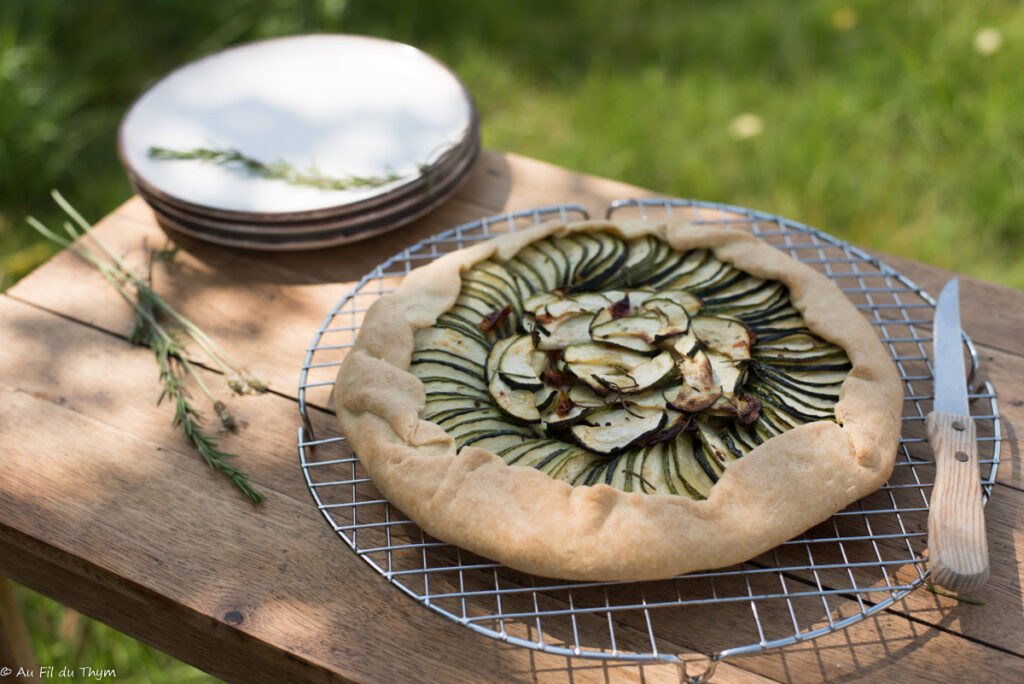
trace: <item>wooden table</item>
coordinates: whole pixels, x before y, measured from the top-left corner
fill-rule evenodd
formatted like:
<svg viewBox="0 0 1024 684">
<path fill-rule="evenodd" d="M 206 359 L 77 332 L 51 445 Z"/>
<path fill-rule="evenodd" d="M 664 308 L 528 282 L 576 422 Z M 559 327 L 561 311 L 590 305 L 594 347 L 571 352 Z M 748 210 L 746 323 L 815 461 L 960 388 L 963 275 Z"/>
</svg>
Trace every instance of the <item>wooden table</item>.
<svg viewBox="0 0 1024 684">
<path fill-rule="evenodd" d="M 358 558 L 338 539 L 312 504 L 296 455 L 298 373 L 313 335 L 326 314 L 364 273 L 396 251 L 442 229 L 507 211 L 568 202 L 580 203 L 600 218 L 611 199 L 650 195 L 645 190 L 578 174 L 522 157 L 485 152 L 466 185 L 441 209 L 398 232 L 354 245 L 311 254 L 264 255 L 190 243 L 169 270 L 157 269 L 155 288 L 247 365 L 268 379 L 274 393 L 232 401 L 246 423 L 237 435 L 224 435 L 223 448 L 242 454 L 238 462 L 268 496 L 264 505 L 255 508 L 189 451 L 171 422 L 171 407 L 155 405 L 159 387 L 151 353 L 126 342 L 133 316 L 115 293 L 91 268 L 69 253 L 61 253 L 0 297 L 0 430 L 0 573 L 227 680 L 252 681 L 678 681 L 679 671 L 672 665 L 612 664 L 535 652 L 480 636 L 429 611 L 402 594 Z M 986 514 L 993 573 L 978 597 L 985 606 L 965 604 L 920 589 L 868 620 L 816 641 L 720 663 L 715 681 L 915 680 L 1024 681 L 1024 526 L 1024 481 L 1017 437 L 1024 420 L 1024 293 L 965 277 L 961 285 L 965 329 L 980 347 L 984 369 L 996 384 L 1006 433 L 1002 467 Z M 133 262 L 164 239 L 145 203 L 135 197 L 98 223 L 97 232 Z M 952 274 L 914 261 L 883 255 L 885 261 L 934 294 Z M 702 652 L 702 634 L 729 629 L 728 625 L 695 624 L 678 652 Z"/>
</svg>

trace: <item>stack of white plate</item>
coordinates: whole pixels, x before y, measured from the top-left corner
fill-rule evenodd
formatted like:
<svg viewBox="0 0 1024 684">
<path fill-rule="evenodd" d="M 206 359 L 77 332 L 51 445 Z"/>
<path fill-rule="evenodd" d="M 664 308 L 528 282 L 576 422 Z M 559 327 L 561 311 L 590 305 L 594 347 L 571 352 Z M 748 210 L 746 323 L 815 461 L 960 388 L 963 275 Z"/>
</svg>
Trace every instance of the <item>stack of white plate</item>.
<svg viewBox="0 0 1024 684">
<path fill-rule="evenodd" d="M 449 197 L 467 176 L 479 152 L 479 117 L 467 88 L 448 67 L 411 46 L 374 38 L 345 35 L 310 35 L 274 39 L 235 47 L 188 64 L 159 81 L 136 101 L 121 123 L 118 142 L 121 159 L 137 191 L 150 205 L 167 230 L 227 246 L 269 250 L 308 249 L 344 244 L 398 228 L 428 212 Z M 331 181 L 342 190 L 319 187 Z M 214 159 L 193 158 L 197 155 L 218 156 Z"/>
</svg>

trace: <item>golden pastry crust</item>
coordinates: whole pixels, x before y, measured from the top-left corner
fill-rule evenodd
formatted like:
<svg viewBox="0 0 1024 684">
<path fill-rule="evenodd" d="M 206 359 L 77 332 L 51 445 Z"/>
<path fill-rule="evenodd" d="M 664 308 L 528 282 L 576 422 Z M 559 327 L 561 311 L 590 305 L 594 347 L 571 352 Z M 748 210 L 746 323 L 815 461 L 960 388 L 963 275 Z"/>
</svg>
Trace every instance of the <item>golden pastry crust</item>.
<svg viewBox="0 0 1024 684">
<path fill-rule="evenodd" d="M 897 370 L 870 325 L 827 277 L 748 234 L 737 230 L 675 222 L 592 222 L 550 223 L 513 233 L 447 255 L 409 274 L 396 292 L 375 302 L 367 313 L 358 336 L 340 369 L 335 389 L 335 408 L 345 435 L 382 494 L 431 535 L 530 574 L 577 580 L 651 580 L 743 562 L 797 535 L 881 486 L 891 474 L 900 432 L 902 389 Z M 507 259 L 532 241 L 579 231 L 605 231 L 627 239 L 654 233 L 678 251 L 709 247 L 717 258 L 753 275 L 783 282 L 810 330 L 845 349 L 852 365 L 835 408 L 836 422 L 820 421 L 802 425 L 765 442 L 726 469 L 706 500 L 658 494 L 628 493 L 603 484 L 573 487 L 530 467 L 509 466 L 495 454 L 470 446 L 460 450 L 440 426 L 420 418 L 426 397 L 423 384 L 409 373 L 414 330 L 432 325 L 460 295 L 461 273 L 486 258 Z"/>
</svg>

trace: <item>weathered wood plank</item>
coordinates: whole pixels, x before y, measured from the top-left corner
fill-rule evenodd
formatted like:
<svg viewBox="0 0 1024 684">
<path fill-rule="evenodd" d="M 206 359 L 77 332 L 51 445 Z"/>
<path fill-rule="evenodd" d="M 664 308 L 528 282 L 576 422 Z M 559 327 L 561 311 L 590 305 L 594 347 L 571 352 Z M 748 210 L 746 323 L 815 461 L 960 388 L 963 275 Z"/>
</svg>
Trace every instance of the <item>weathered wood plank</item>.
<svg viewBox="0 0 1024 684">
<path fill-rule="evenodd" d="M 139 387 L 154 388 L 150 354 L 118 339 L 0 297 L 0 313 L 12 334 L 0 353 L 0 396 L 8 423 L 0 489 L 0 536 L 11 548 L 0 568 L 23 582 L 221 676 L 244 681 L 310 678 L 325 668 L 356 680 L 415 681 L 420 667 L 433 668 L 429 657 L 415 652 L 424 632 L 437 636 L 438 676 L 454 681 L 484 676 L 506 679 L 573 668 L 584 681 L 603 676 L 604 668 L 552 656 L 532 655 L 476 635 L 412 603 L 346 549 L 315 511 L 295 457 L 296 402 L 276 396 L 248 397 L 242 412 L 248 424 L 239 435 L 225 435 L 224 447 L 244 454 L 239 464 L 251 471 L 254 483 L 269 495 L 266 504 L 255 509 L 188 451 L 170 424 L 168 410 L 139 397 Z M 614 668 L 617 676 L 672 681 L 674 667 Z M 235 654 L 254 638 L 253 660 L 217 657 L 208 640 L 225 629 L 221 646 Z M 148 604 L 171 608 L 156 619 Z M 18 367 L 31 379 L 11 381 Z M 140 378 L 110 385 L 110 377 Z M 758 681 L 737 670 L 737 681 Z M 638 637 L 622 633 L 623 647 Z M 36 340 L 46 340 L 50 346 L 41 353 Z M 489 664 L 477 670 L 481 652 Z M 295 664 L 288 651 L 302 656 Z"/>
<path fill-rule="evenodd" d="M 339 600 L 308 589 L 303 578 L 283 578 L 273 571 L 279 566 L 303 568 L 316 575 L 313 587 L 351 586 L 353 574 L 369 585 L 384 585 L 382 579 L 348 553 L 313 511 L 292 454 L 294 430 L 281 427 L 282 406 L 294 403 L 277 397 L 251 398 L 243 411 L 252 422 L 242 435 L 251 448 L 245 454 L 257 482 L 272 492 L 266 508 L 252 512 L 240 497 L 226 496 L 223 485 L 183 450 L 165 412 L 148 402 L 130 400 L 139 392 L 130 382 L 96 392 L 96 385 L 112 373 L 147 376 L 152 364 L 146 353 L 98 331 L 82 330 L 51 315 L 11 302 L 0 313 L 13 331 L 2 355 L 6 378 L 13 367 L 24 368 L 31 380 L 3 398 L 20 427 L 15 437 L 34 446 L 25 470 L 4 480 L 15 489 L 4 497 L 14 508 L 3 513 L 5 522 L 16 516 L 29 527 L 18 532 L 49 541 L 71 557 L 101 563 L 121 581 L 146 579 L 144 586 L 171 601 L 198 604 L 192 609 L 211 621 L 235 610 L 259 625 L 278 621 L 261 611 L 261 602 L 275 599 L 287 603 L 304 597 L 314 604 Z M 680 639 L 706 649 L 737 637 L 735 624 L 708 622 L 695 643 L 687 620 L 676 620 Z M 65 350 L 66 360 L 54 364 L 55 353 L 38 354 L 38 339 L 51 340 L 54 351 Z M 270 599 L 250 590 L 242 600 L 236 581 L 251 587 L 272 587 L 278 593 Z M 159 438 L 151 446 L 118 428 L 128 426 Z M 89 434 L 91 444 L 84 455 L 66 434 Z M 253 568 L 254 577 L 220 577 L 221 572 L 238 567 Z M 642 646 L 643 625 L 623 625 L 618 634 L 632 634 Z M 210 557 L 183 548 L 201 537 Z M 336 557 L 341 568 L 324 567 L 322 556 Z M 760 673 L 772 678 L 786 675 L 784 670 L 768 669 Z M 582 628 L 600 630 L 599 621 L 581 620 Z M 998 624 L 991 612 L 976 625 Z M 220 522 L 210 530 L 196 528 L 214 518 Z M 66 429 L 55 433 L 44 428 L 58 422 Z M 994 582 L 1000 582 L 998 568 L 1008 564 L 994 563 Z M 947 617 L 933 607 L 939 625 Z M 132 632 L 146 631 L 143 625 L 128 626 Z M 801 608 L 801 620 L 816 618 Z M 302 622 L 288 612 L 280 618 Z M 838 662 L 854 663 L 844 653 Z M 116 518 L 104 513 L 112 505 Z M 333 420 L 318 413 L 318 422 Z M 75 335 L 74 347 L 65 335 Z M 276 554 L 279 564 L 266 560 Z M 75 510 L 89 501 L 88 510 Z"/>
<path fill-rule="evenodd" d="M 156 288 L 283 395 L 232 400 L 247 425 L 238 435 L 224 435 L 224 448 L 242 453 L 239 463 L 270 496 L 266 508 L 255 511 L 184 448 L 166 407 L 153 406 L 159 390 L 151 355 L 99 330 L 125 337 L 131 327 L 131 311 L 94 271 L 64 252 L 13 288 L 10 294 L 33 307 L 0 298 L 5 343 L 0 353 L 5 416 L 4 476 L 0 480 L 0 567 L 15 577 L 215 673 L 246 681 L 337 676 L 386 681 L 421 679 L 423 671 L 444 679 L 616 680 L 671 681 L 679 675 L 673 667 L 609 666 L 533 653 L 478 637 L 411 603 L 350 553 L 316 514 L 294 456 L 298 416 L 294 400 L 298 370 L 318 324 L 356 279 L 399 249 L 448 227 L 497 213 L 563 202 L 570 198 L 601 217 L 609 200 L 648 193 L 624 184 L 587 177 L 513 155 L 485 153 L 469 181 L 443 208 L 400 231 L 358 244 L 315 253 L 266 255 L 190 243 L 170 271 L 156 270 Z M 987 511 L 994 572 L 981 597 L 986 607 L 960 605 L 920 590 L 873 620 L 817 642 L 720 666 L 717 681 L 932 678 L 936 663 L 984 663 L 982 669 L 958 671 L 973 678 L 1019 679 L 1021 585 L 1019 531 L 1023 486 L 1016 426 L 1024 426 L 1024 396 L 1010 379 L 1024 375 L 1024 294 L 966 278 L 962 284 L 965 328 L 981 347 L 985 371 L 997 384 L 1006 433 L 999 486 Z M 738 604 L 735 614 L 705 624 L 706 614 L 655 615 L 668 652 L 702 652 L 735 644 L 750 621 L 749 606 Z M 99 224 L 97 231 L 130 261 L 141 264 L 143 238 L 153 247 L 163 240 L 148 208 L 137 197 Z M 765 618 L 820 626 L 831 609 L 846 616 L 856 605 L 841 598 L 827 608 L 798 601 L 790 613 L 763 608 Z M 882 254 L 881 258 L 929 291 L 937 291 L 949 272 Z M 644 648 L 647 626 L 625 619 L 616 622 L 621 649 Z M 600 613 L 579 619 L 581 637 L 597 639 L 608 623 Z M 848 577 L 826 571 L 817 578 L 833 586 L 876 581 L 865 570 Z M 44 474 L 42 491 L 29 495 L 37 471 Z M 313 411 L 319 426 L 333 425 L 333 417 Z M 224 624 L 233 609 L 244 619 L 240 625 Z M 217 635 L 211 643 L 196 641 L 203 632 Z M 39 308 L 100 329 L 90 330 Z M 423 646 L 422 631 L 440 636 Z M 285 558 L 285 571 L 266 559 Z M 794 576 L 786 581 L 810 583 L 814 578 Z M 339 596 L 338 585 L 360 589 Z"/>
<path fill-rule="evenodd" d="M 49 401 L 3 387 L 0 396 L 18 427 L 11 435 L 32 448 L 8 451 L 0 507 L 0 537 L 8 551 L 0 565 L 4 573 L 220 676 L 240 681 L 290 681 L 323 678 L 323 669 L 356 681 L 419 681 L 422 672 L 444 681 L 532 679 L 531 654 L 477 635 L 422 608 L 401 595 L 343 547 L 309 504 L 272 492 L 260 509 L 208 490 L 204 476 L 183 464 L 186 456 L 89 419 Z M 89 436 L 85 450 L 63 438 L 64 431 Z M 547 668 L 566 668 L 565 658 L 541 657 Z M 424 648 L 424 634 L 430 634 L 430 647 Z M 47 429 L 59 421 L 61 432 Z M 51 559 L 44 570 L 42 555 Z"/>
<path fill-rule="evenodd" d="M 36 451 L 22 456 L 7 485 L 22 494 L 3 496 L 2 520 L 22 523 L 13 531 L 6 524 L 0 537 L 12 544 L 4 559 L 24 558 L 25 538 L 47 539 L 46 552 L 57 555 L 59 569 L 71 563 L 81 566 L 78 578 L 61 573 L 64 589 L 38 585 L 37 563 L 4 565 L 4 571 L 109 622 L 221 676 L 263 682 L 280 675 L 311 677 L 307 666 L 323 668 L 360 681 L 416 681 L 424 672 L 445 681 L 545 679 L 536 673 L 565 676 L 570 668 L 581 682 L 605 677 L 605 668 L 534 654 L 473 635 L 400 596 L 368 567 L 343 553 L 323 553 L 339 545 L 320 520 L 309 520 L 303 508 L 275 495 L 260 514 L 243 514 L 236 502 L 194 494 L 203 487 L 173 462 L 175 453 L 167 451 L 156 469 L 152 458 L 144 467 L 126 467 L 122 452 L 145 451 L 145 444 L 111 428 L 98 429 L 67 408 L 27 395 L 2 392 L 4 401 L 26 431 L 38 432 L 57 419 L 69 430 L 90 434 L 92 457 L 68 463 L 74 455 L 59 437 L 36 441 Z M 968 664 L 981 680 L 1011 677 L 1023 672 L 1020 658 L 895 615 L 884 615 L 835 637 L 756 658 L 740 659 L 736 664 L 771 679 L 825 680 L 838 671 L 926 680 L 934 664 L 946 658 Z M 683 623 L 722 633 L 736 626 L 693 617 Z M 651 667 L 643 676 L 646 681 L 670 681 L 675 670 Z M 280 646 L 255 661 L 248 642 Z M 105 606 L 82 605 L 82 596 L 98 593 L 106 598 Z M 723 667 L 722 682 L 748 678 L 744 673 Z M 639 678 L 627 668 L 614 669 L 616 679 Z"/>
</svg>

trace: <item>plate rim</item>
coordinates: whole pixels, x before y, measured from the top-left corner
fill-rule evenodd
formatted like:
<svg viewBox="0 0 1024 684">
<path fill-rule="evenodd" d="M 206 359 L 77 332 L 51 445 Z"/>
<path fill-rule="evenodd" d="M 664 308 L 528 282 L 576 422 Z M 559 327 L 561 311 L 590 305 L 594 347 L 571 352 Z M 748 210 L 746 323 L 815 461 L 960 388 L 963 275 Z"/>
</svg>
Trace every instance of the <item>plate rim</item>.
<svg viewBox="0 0 1024 684">
<path fill-rule="evenodd" d="M 461 175 L 452 178 L 450 186 L 442 189 L 428 201 L 391 216 L 379 217 L 371 223 L 310 235 L 308 239 L 278 241 L 241 236 L 235 238 L 229 235 L 181 225 L 151 205 L 151 209 L 160 227 L 198 241 L 221 246 L 269 253 L 277 251 L 283 252 L 307 251 L 331 248 L 379 236 L 397 229 L 422 217 L 437 208 L 451 197 L 467 179 L 475 163 L 476 155 L 473 162 Z"/>
<path fill-rule="evenodd" d="M 165 73 L 141 92 L 126 109 L 119 122 L 116 139 L 116 151 L 123 168 L 134 179 L 142 179 L 155 196 L 159 194 L 163 200 L 178 204 L 197 212 L 228 219 L 245 220 L 257 215 L 271 221 L 315 220 L 321 216 L 346 211 L 357 211 L 389 200 L 393 195 L 411 191 L 426 184 L 426 177 L 446 163 L 465 146 L 480 142 L 480 114 L 472 94 L 464 81 L 451 67 L 429 53 L 409 44 L 375 36 L 356 34 L 320 32 L 274 37 L 231 45 L 184 63 Z M 415 52 L 420 58 L 424 58 L 448 73 L 459 86 L 469 107 L 469 123 L 462 138 L 443 153 L 432 163 L 421 168 L 419 174 L 391 190 L 359 200 L 313 209 L 275 212 L 233 210 L 190 201 L 158 188 L 144 178 L 129 161 L 124 140 L 126 123 L 144 98 L 173 75 L 203 62 L 215 59 L 231 51 L 279 42 L 297 42 L 308 38 L 330 38 L 381 43 Z"/>
</svg>

